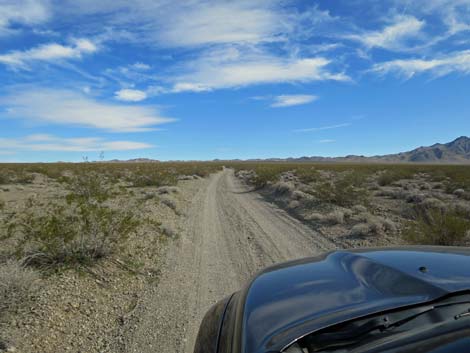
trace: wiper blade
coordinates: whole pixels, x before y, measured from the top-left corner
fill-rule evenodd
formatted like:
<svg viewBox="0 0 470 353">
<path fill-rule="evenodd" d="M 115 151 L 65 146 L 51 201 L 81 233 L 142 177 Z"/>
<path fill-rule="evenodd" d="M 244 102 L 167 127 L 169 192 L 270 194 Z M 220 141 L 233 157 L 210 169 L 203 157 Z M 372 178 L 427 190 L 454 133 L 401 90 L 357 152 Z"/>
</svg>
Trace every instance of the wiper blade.
<svg viewBox="0 0 470 353">
<path fill-rule="evenodd" d="M 358 319 L 333 326 L 306 336 L 302 340 L 302 346 L 308 348 L 308 352 L 317 352 L 326 350 L 343 349 L 348 346 L 356 345 L 366 340 L 375 339 L 392 335 L 396 335 L 415 327 L 414 320 L 423 327 L 439 324 L 451 320 L 458 319 L 470 316 L 470 295 L 466 294 L 455 297 L 449 297 L 437 302 L 426 304 L 418 307 L 401 309 L 381 314 L 377 314 L 368 318 Z M 403 325 L 406 329 L 399 329 Z"/>
<path fill-rule="evenodd" d="M 366 319 L 350 323 L 343 329 L 336 328 L 335 331 L 322 333 L 312 337 L 312 342 L 316 346 L 320 346 L 324 349 L 331 341 L 336 346 L 345 344 L 346 345 L 350 344 L 352 339 L 356 343 L 359 337 L 376 330 L 384 331 L 398 326 L 434 309 L 436 306 L 425 306 L 401 312 L 392 313 L 368 319 Z"/>
</svg>

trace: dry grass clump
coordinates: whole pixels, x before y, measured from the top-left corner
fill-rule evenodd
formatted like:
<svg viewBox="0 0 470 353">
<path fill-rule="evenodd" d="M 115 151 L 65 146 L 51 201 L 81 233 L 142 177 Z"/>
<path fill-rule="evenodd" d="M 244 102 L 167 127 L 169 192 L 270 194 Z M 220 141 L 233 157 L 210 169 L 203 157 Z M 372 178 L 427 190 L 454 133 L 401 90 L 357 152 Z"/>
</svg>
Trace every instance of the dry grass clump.
<svg viewBox="0 0 470 353">
<path fill-rule="evenodd" d="M 295 186 L 290 182 L 285 182 L 282 181 L 275 183 L 273 186 L 275 194 L 279 196 L 280 195 L 289 195 L 293 193 L 295 189 Z"/>
<path fill-rule="evenodd" d="M 159 228 L 160 232 L 167 237 L 172 238 L 176 238 L 177 236 L 177 232 L 171 227 L 167 225 L 163 225 L 163 224 L 159 226 Z"/>
<path fill-rule="evenodd" d="M 327 214 L 326 215 L 325 217 L 327 222 L 334 225 L 337 224 L 343 224 L 345 221 L 345 213 L 342 211 L 337 209 Z"/>
<path fill-rule="evenodd" d="M 350 235 L 354 237 L 361 237 L 370 235 L 371 231 L 371 228 L 369 224 L 365 223 L 358 223 L 352 227 L 350 231 Z"/>
<path fill-rule="evenodd" d="M 18 262 L 10 260 L 0 265 L 0 317 L 9 312 L 17 310 L 27 302 L 31 295 L 35 293 L 38 288 L 39 276 L 37 272 L 30 268 L 26 268 Z"/>
<path fill-rule="evenodd" d="M 347 221 L 345 220 L 350 217 L 350 213 L 345 210 L 336 209 L 332 211 L 324 214 L 322 213 L 314 212 L 309 214 L 304 218 L 307 220 L 320 224 L 334 225 L 343 224 Z"/>
<path fill-rule="evenodd" d="M 353 226 L 350 231 L 350 235 L 354 237 L 359 237 L 389 233 L 393 234 L 397 232 L 397 228 L 396 224 L 392 221 L 388 219 L 373 219 L 366 223 L 359 223 Z"/>
<path fill-rule="evenodd" d="M 159 187 L 156 191 L 156 193 L 160 195 L 167 194 L 172 194 L 179 193 L 180 191 L 180 189 L 178 187 L 174 186 L 161 186 L 163 187 Z"/>
<path fill-rule="evenodd" d="M 177 206 L 176 202 L 172 199 L 168 198 L 164 197 L 166 198 L 161 198 L 161 203 L 173 210 L 175 211 L 177 210 Z"/>
<path fill-rule="evenodd" d="M 367 212 L 363 212 L 352 217 L 352 220 L 359 222 L 352 227 L 350 231 L 350 234 L 355 237 L 383 234 L 387 233 L 390 234 L 396 233 L 398 229 L 397 225 L 392 220 L 371 214 Z"/>
</svg>

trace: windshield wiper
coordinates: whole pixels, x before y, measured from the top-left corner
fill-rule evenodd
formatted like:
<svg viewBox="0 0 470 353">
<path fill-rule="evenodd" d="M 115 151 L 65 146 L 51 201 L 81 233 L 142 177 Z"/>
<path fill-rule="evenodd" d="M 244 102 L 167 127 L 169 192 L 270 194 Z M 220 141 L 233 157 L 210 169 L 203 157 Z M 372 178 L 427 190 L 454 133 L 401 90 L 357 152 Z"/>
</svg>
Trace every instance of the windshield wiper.
<svg viewBox="0 0 470 353">
<path fill-rule="evenodd" d="M 356 320 L 348 323 L 337 325 L 325 331 L 309 336 L 305 337 L 306 346 L 310 348 L 312 352 L 319 351 L 329 348 L 338 348 L 351 345 L 358 343 L 374 334 L 381 334 L 392 330 L 413 320 L 422 315 L 430 312 L 436 309 L 441 308 L 459 305 L 470 305 L 470 300 L 455 301 L 446 301 L 432 305 L 427 305 L 395 312 L 379 315 L 365 319 Z M 447 318 L 459 319 L 466 316 L 470 316 L 470 309 L 457 315 L 453 314 Z"/>
</svg>

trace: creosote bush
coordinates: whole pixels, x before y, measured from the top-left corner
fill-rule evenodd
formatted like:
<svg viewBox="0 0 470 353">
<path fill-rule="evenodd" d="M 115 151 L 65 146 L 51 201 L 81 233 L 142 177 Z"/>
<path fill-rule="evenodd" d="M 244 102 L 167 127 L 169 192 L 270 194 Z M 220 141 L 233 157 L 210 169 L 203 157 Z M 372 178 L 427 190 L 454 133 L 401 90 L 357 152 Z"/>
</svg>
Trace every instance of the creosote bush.
<svg viewBox="0 0 470 353">
<path fill-rule="evenodd" d="M 414 174 L 412 170 L 402 169 L 390 169 L 382 172 L 377 179 L 377 183 L 381 186 L 386 186 L 403 179 L 412 179 Z"/>
<path fill-rule="evenodd" d="M 81 202 L 98 202 L 100 203 L 105 201 L 111 197 L 111 190 L 107 183 L 105 177 L 94 172 L 88 173 L 81 173 L 67 179 L 67 187 L 71 193 L 67 196 L 67 200 L 70 202 L 74 200 Z"/>
<path fill-rule="evenodd" d="M 95 204 L 83 202 L 73 203 L 66 206 L 55 204 L 47 205 L 40 213 L 32 211 L 25 211 L 10 229 L 19 238 L 17 255 L 24 260 L 25 264 L 40 267 L 88 265 L 117 251 L 139 224 L 132 214 L 128 212 L 113 210 L 101 204 Z"/>
<path fill-rule="evenodd" d="M 25 264 L 38 267 L 76 267 L 82 265 L 90 265 L 96 261 L 116 252 L 124 245 L 125 241 L 137 228 L 140 223 L 131 211 L 111 209 L 105 202 L 112 195 L 104 182 L 99 180 L 97 176 L 91 174 L 87 176 L 76 177 L 70 180 L 69 189 L 73 191 L 66 197 L 67 203 L 63 204 L 54 202 L 44 205 L 39 204 L 33 199 L 28 200 L 28 205 L 9 226 L 9 236 L 17 240 L 17 256 L 23 260 Z"/>
<path fill-rule="evenodd" d="M 404 239 L 410 243 L 428 245 L 461 245 L 470 230 L 470 220 L 464 217 L 457 211 L 440 209 L 430 209 L 424 212 L 418 212 L 415 221 L 410 221 L 403 233 Z"/>
<path fill-rule="evenodd" d="M 344 207 L 367 203 L 368 197 L 368 192 L 362 185 L 364 181 L 361 177 L 354 173 L 348 173 L 337 178 L 338 179 L 323 182 L 317 185 L 314 189 L 315 196 L 322 201 Z"/>
</svg>

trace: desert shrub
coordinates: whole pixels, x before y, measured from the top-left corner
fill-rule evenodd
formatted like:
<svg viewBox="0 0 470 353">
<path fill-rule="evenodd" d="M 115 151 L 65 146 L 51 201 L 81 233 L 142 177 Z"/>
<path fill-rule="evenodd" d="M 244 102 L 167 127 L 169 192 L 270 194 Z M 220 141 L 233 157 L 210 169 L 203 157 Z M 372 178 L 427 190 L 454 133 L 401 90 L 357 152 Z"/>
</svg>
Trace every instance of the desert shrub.
<svg viewBox="0 0 470 353">
<path fill-rule="evenodd" d="M 34 180 L 34 175 L 23 171 L 23 172 L 16 174 L 14 178 L 14 182 L 21 184 L 29 184 L 33 182 Z"/>
<path fill-rule="evenodd" d="M 38 288 L 39 276 L 35 270 L 23 267 L 19 262 L 10 260 L 0 265 L 0 318 L 7 312 L 16 310 L 28 302 L 28 299 L 35 293 Z"/>
<path fill-rule="evenodd" d="M 360 237 L 369 235 L 371 233 L 371 229 L 369 224 L 365 223 L 360 223 L 353 226 L 350 231 L 350 235 L 354 237 Z"/>
<path fill-rule="evenodd" d="M 4 210 L 5 206 L 6 206 L 6 202 L 2 199 L 0 199 L 0 211 Z"/>
<path fill-rule="evenodd" d="M 352 207 L 352 211 L 355 213 L 362 213 L 367 212 L 367 208 L 365 206 L 361 205 L 355 205 Z"/>
<path fill-rule="evenodd" d="M 316 222 L 321 223 L 325 222 L 326 218 L 325 215 L 317 212 L 313 212 L 305 216 L 305 218 L 306 220 Z"/>
<path fill-rule="evenodd" d="M 82 173 L 66 179 L 67 184 L 67 188 L 70 192 L 67 198 L 69 202 L 75 200 L 82 202 L 104 202 L 113 195 L 104 176 L 91 171 L 90 173 Z"/>
<path fill-rule="evenodd" d="M 425 190 L 431 190 L 432 188 L 430 184 L 425 182 L 423 183 L 421 183 L 419 187 L 419 189 L 424 191 Z"/>
<path fill-rule="evenodd" d="M 453 208 L 457 214 L 458 214 L 464 217 L 470 217 L 470 203 L 460 201 L 453 204 Z"/>
<path fill-rule="evenodd" d="M 280 181 L 282 182 L 278 182 L 273 185 L 274 191 L 278 196 L 282 195 L 291 194 L 293 193 L 295 189 L 294 185 L 290 182 L 284 182 Z"/>
<path fill-rule="evenodd" d="M 343 224 L 345 219 L 345 216 L 343 211 L 337 209 L 331 212 L 326 215 L 326 221 L 331 224 L 333 225 L 338 224 Z"/>
<path fill-rule="evenodd" d="M 433 209 L 440 209 L 445 210 L 447 206 L 444 202 L 439 199 L 433 197 L 429 197 L 424 199 L 421 203 L 416 204 L 414 207 L 418 208 L 422 208 L 426 210 Z"/>
<path fill-rule="evenodd" d="M 156 190 L 157 194 L 161 195 L 166 194 L 172 194 L 179 193 L 180 191 L 180 189 L 178 187 L 174 186 L 164 186 L 160 187 Z"/>
<path fill-rule="evenodd" d="M 39 267 L 55 267 L 59 266 L 74 267 L 81 265 L 88 265 L 115 252 L 121 248 L 131 233 L 135 231 L 139 223 L 131 212 L 111 209 L 101 204 L 96 204 L 83 201 L 78 201 L 65 205 L 52 204 L 41 207 L 30 207 L 19 215 L 15 222 L 10 227 L 10 236 L 17 238 L 17 254 L 26 264 Z"/>
<path fill-rule="evenodd" d="M 157 175 L 137 175 L 139 176 L 135 176 L 132 180 L 132 185 L 135 187 L 150 187 L 154 186 L 158 187 L 164 185 L 170 185 L 175 183 L 174 179 L 169 177 L 169 176 L 164 177 L 164 178 Z"/>
<path fill-rule="evenodd" d="M 162 198 L 161 201 L 161 203 L 173 210 L 175 211 L 177 210 L 177 206 L 176 202 L 172 199 L 168 198 Z"/>
<path fill-rule="evenodd" d="M 337 180 L 326 181 L 316 185 L 314 192 L 318 199 L 322 201 L 344 207 L 367 203 L 368 197 L 368 191 L 363 187 L 364 179 L 354 173 L 349 173 L 342 176 L 338 176 Z"/>
<path fill-rule="evenodd" d="M 312 167 L 308 168 L 296 168 L 294 172 L 300 181 L 307 184 L 318 180 L 321 178 L 320 173 L 314 168 L 316 167 Z"/>
<path fill-rule="evenodd" d="M 413 191 L 411 191 L 407 193 L 405 200 L 409 203 L 419 203 L 424 201 L 426 197 L 426 195 L 425 194 Z"/>
<path fill-rule="evenodd" d="M 163 225 L 163 224 L 159 226 L 159 228 L 160 232 L 165 236 L 166 236 L 170 238 L 176 238 L 177 236 L 177 232 L 171 227 L 167 225 Z"/>
<path fill-rule="evenodd" d="M 302 191 L 298 190 L 294 190 L 292 193 L 292 199 L 301 201 L 299 200 L 307 199 L 311 197 L 310 195 Z"/>
<path fill-rule="evenodd" d="M 382 226 L 384 231 L 392 234 L 397 232 L 398 231 L 398 227 L 396 223 L 393 221 L 389 219 L 383 219 L 382 222 Z"/>
<path fill-rule="evenodd" d="M 414 172 L 413 170 L 398 168 L 394 168 L 396 169 L 389 169 L 382 172 L 377 179 L 377 183 L 381 186 L 386 186 L 403 179 L 409 179 L 413 178 Z"/>
<path fill-rule="evenodd" d="M 432 209 L 425 212 L 419 212 L 415 221 L 410 221 L 403 233 L 404 239 L 410 243 L 430 245 L 457 245 L 461 244 L 470 228 L 470 221 L 454 211 L 438 209 Z"/>
<path fill-rule="evenodd" d="M 288 203 L 287 208 L 292 210 L 293 209 L 299 208 L 301 205 L 299 201 L 297 200 L 292 200 Z"/>
<path fill-rule="evenodd" d="M 0 170 L 0 185 L 8 184 L 10 181 L 10 176 L 9 176 L 7 171 L 5 170 Z"/>
</svg>

